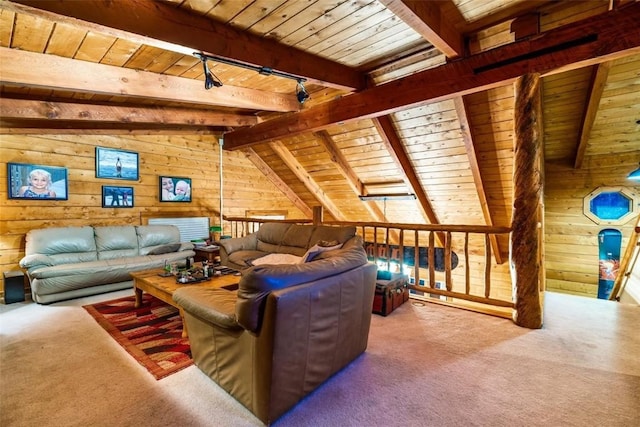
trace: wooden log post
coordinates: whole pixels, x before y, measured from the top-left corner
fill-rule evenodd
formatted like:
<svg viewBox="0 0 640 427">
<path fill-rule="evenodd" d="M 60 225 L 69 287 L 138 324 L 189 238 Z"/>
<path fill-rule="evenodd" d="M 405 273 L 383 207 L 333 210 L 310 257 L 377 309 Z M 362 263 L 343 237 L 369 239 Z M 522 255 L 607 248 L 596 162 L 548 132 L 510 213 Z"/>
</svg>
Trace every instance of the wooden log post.
<svg viewBox="0 0 640 427">
<path fill-rule="evenodd" d="M 534 329 L 542 327 L 543 319 L 540 280 L 540 239 L 539 220 L 542 186 L 541 168 L 542 120 L 540 89 L 540 76 L 536 74 L 527 74 L 517 79 L 515 83 L 515 155 L 513 180 L 514 198 L 512 215 L 511 250 L 511 269 L 513 284 L 515 310 L 513 316 L 514 322 L 520 326 Z"/>
</svg>

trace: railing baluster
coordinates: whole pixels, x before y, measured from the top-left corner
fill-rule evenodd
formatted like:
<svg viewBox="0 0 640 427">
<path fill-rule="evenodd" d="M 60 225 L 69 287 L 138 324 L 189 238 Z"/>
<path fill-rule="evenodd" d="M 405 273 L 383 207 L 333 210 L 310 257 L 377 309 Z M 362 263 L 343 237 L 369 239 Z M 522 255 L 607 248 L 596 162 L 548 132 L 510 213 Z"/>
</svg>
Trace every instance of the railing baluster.
<svg viewBox="0 0 640 427">
<path fill-rule="evenodd" d="M 464 252 L 465 262 L 465 294 L 468 295 L 470 294 L 470 271 L 469 248 L 469 232 L 465 232 Z"/>
<path fill-rule="evenodd" d="M 452 291 L 452 287 L 451 264 L 451 241 L 452 239 L 451 232 L 445 232 L 445 251 L 444 255 L 445 271 L 445 276 L 446 288 L 448 291 Z"/>
<path fill-rule="evenodd" d="M 490 289 L 491 259 L 491 242 L 489 234 L 485 234 L 485 294 L 484 294 L 486 298 L 489 298 L 490 293 Z"/>
<path fill-rule="evenodd" d="M 435 241 L 434 237 L 434 232 L 430 230 L 429 234 L 428 245 L 429 243 L 428 252 L 428 258 L 429 280 L 429 285 L 432 289 L 435 288 L 435 254 L 434 245 Z M 416 246 L 416 252 L 419 250 Z"/>
<path fill-rule="evenodd" d="M 415 229 L 414 248 L 414 273 L 415 283 L 414 281 L 415 286 L 419 286 L 420 285 L 419 262 L 419 231 Z"/>
</svg>

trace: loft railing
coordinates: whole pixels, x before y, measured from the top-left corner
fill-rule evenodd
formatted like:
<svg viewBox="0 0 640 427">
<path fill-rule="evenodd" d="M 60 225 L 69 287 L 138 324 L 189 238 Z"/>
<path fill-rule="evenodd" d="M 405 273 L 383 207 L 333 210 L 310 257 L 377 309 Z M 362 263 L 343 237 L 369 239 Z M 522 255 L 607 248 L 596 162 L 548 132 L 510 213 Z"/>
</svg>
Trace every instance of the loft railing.
<svg viewBox="0 0 640 427">
<path fill-rule="evenodd" d="M 639 216 L 634 230 L 631 234 L 624 256 L 621 260 L 617 276 L 611 293 L 609 299 L 619 301 L 622 294 L 626 290 L 627 286 L 632 285 L 631 281 L 633 273 L 637 267 L 636 265 L 639 261 L 640 257 L 640 216 Z"/>
<path fill-rule="evenodd" d="M 322 222 L 325 226 L 355 226 L 359 235 L 363 238 L 368 258 L 382 269 L 400 271 L 409 276 L 411 297 L 420 300 L 457 306 L 507 317 L 511 316 L 512 303 L 511 285 L 504 276 L 507 269 L 501 269 L 500 286 L 496 286 L 492 276 L 497 263 L 494 258 L 501 262 L 502 254 L 492 254 L 492 242 L 499 238 L 506 242 L 511 229 L 507 227 L 471 226 L 463 225 L 425 225 L 392 223 L 346 222 Z M 241 237 L 256 231 L 265 222 L 312 223 L 312 220 L 274 220 L 228 216 L 225 231 L 230 230 L 232 237 Z"/>
</svg>

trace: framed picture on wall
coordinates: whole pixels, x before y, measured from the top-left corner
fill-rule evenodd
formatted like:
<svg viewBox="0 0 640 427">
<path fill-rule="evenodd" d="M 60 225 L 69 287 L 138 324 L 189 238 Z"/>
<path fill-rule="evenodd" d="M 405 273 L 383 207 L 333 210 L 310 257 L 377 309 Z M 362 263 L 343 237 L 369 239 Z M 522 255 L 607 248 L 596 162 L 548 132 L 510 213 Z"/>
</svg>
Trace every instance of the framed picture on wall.
<svg viewBox="0 0 640 427">
<path fill-rule="evenodd" d="M 134 194 L 133 187 L 117 186 L 102 186 L 102 208 L 130 208 L 134 206 Z"/>
<path fill-rule="evenodd" d="M 138 153 L 129 151 L 105 148 L 101 147 L 96 147 L 96 178 L 103 178 L 129 180 L 139 180 L 139 158 Z"/>
<path fill-rule="evenodd" d="M 159 190 L 160 202 L 191 202 L 192 191 L 191 190 L 191 178 L 164 176 L 159 176 Z"/>
<path fill-rule="evenodd" d="M 7 173 L 8 183 L 8 196 L 12 199 L 39 200 L 68 200 L 68 186 L 67 169 L 63 167 L 38 165 L 32 164 L 8 163 L 8 169 Z"/>
</svg>

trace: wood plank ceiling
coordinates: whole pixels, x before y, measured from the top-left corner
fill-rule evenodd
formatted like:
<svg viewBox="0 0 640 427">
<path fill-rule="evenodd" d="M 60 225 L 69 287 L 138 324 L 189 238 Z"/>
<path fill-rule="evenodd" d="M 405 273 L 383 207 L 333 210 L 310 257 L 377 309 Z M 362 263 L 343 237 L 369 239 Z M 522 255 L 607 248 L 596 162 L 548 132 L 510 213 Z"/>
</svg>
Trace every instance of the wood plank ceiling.
<svg viewBox="0 0 640 427">
<path fill-rule="evenodd" d="M 184 132 L 212 134 L 212 142 L 224 135 L 225 148 L 241 150 L 309 216 L 313 206 L 323 204 L 327 219 L 358 221 L 509 225 L 511 216 L 514 79 L 527 71 L 543 74 L 545 160 L 582 166 L 585 157 L 612 150 L 634 152 L 640 148 L 631 135 L 637 130 L 640 57 L 640 4 L 633 1 L 456 0 L 440 1 L 382 0 L 226 0 L 30 1 L 17 0 L 0 2 L 0 64 L 1 124 L 3 133 L 138 132 Z M 205 90 L 203 67 L 193 51 L 263 68 L 263 73 L 216 60 L 208 61 L 209 68 L 224 86 Z M 361 202 L 359 194 L 414 193 L 417 200 Z M 300 77 L 311 97 L 302 105 L 296 100 L 296 80 L 266 74 L 270 69 Z M 498 254 L 507 252 L 507 242 L 495 242 Z"/>
</svg>

